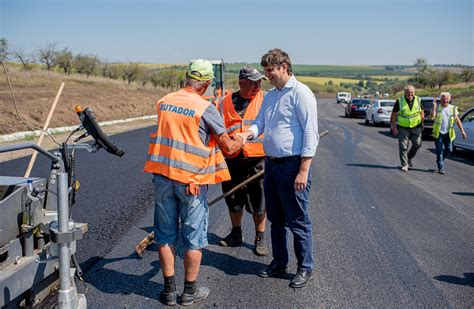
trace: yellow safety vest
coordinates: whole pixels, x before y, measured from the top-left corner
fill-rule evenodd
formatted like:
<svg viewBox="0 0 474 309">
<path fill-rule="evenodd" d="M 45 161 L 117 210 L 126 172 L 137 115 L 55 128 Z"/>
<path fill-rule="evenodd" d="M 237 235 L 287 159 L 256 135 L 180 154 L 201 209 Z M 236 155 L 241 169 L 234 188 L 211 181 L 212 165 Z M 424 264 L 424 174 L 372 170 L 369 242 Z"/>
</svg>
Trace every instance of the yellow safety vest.
<svg viewBox="0 0 474 309">
<path fill-rule="evenodd" d="M 455 118 L 457 107 L 453 105 L 449 104 L 448 103 L 448 107 L 451 108 L 451 115 L 449 119 L 449 123 L 448 132 L 449 133 L 450 141 L 454 140 L 456 136 L 455 134 L 454 127 Z M 436 117 L 433 126 L 433 136 L 434 138 L 438 138 L 439 136 L 442 123 L 442 106 L 438 106 L 437 111 Z"/>
<path fill-rule="evenodd" d="M 399 104 L 398 119 L 398 125 L 402 127 L 409 128 L 413 128 L 417 126 L 422 123 L 421 114 L 421 102 L 420 97 L 416 96 L 414 97 L 414 101 L 411 111 L 405 96 L 401 96 L 398 100 Z"/>
</svg>

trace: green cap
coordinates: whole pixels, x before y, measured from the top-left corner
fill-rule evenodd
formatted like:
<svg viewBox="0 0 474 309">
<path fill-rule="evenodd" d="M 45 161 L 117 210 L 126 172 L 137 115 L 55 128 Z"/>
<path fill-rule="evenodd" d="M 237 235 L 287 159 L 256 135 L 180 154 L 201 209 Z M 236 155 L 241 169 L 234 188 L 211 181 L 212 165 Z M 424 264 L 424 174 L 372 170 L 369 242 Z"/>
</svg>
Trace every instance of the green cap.
<svg viewBox="0 0 474 309">
<path fill-rule="evenodd" d="M 195 79 L 195 80 L 204 81 L 212 80 L 214 78 L 213 67 L 210 61 L 202 59 L 200 59 L 193 61 L 189 66 L 188 71 L 187 73 L 188 77 Z"/>
</svg>

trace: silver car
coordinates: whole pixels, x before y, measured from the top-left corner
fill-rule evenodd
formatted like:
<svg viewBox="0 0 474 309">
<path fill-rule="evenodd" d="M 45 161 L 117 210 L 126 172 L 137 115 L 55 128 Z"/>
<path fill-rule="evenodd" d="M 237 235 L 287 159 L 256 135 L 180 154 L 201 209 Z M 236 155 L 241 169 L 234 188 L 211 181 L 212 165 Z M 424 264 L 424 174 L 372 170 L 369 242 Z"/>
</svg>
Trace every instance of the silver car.
<svg viewBox="0 0 474 309">
<path fill-rule="evenodd" d="M 453 145 L 454 149 L 459 148 L 468 149 L 466 150 L 474 151 L 474 106 L 469 109 L 460 116 L 460 118 L 463 127 L 468 137 L 464 140 L 461 135 L 460 129 L 455 124 L 454 128 L 456 136 L 455 140 L 453 141 Z"/>
<path fill-rule="evenodd" d="M 370 107 L 368 107 L 366 111 L 365 124 L 371 124 L 375 126 L 379 124 L 390 124 L 390 119 L 393 108 L 396 101 L 394 100 L 386 100 L 380 99 L 382 100 L 377 100 L 373 102 Z"/>
</svg>

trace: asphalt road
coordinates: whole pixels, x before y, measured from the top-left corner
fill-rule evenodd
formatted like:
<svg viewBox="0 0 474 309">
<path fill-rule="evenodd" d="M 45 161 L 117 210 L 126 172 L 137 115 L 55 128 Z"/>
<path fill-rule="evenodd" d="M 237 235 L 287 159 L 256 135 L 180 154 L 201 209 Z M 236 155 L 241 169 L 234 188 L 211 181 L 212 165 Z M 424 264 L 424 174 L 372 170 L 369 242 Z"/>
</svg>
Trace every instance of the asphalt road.
<svg viewBox="0 0 474 309">
<path fill-rule="evenodd" d="M 367 127 L 362 119 L 345 119 L 343 106 L 332 100 L 318 100 L 320 131 L 329 130 L 330 134 L 322 140 L 315 157 L 310 211 L 313 224 L 315 268 L 312 281 L 304 289 L 291 289 L 288 284 L 296 270 L 294 254 L 290 263 L 289 274 L 276 278 L 260 278 L 255 274 L 271 261 L 270 257 L 256 257 L 252 252 L 254 229 L 249 215 L 244 216 L 244 246 L 236 248 L 218 247 L 218 240 L 229 232 L 230 225 L 226 207 L 223 200 L 210 209 L 209 246 L 203 250 L 203 262 L 198 282 L 212 289 L 208 298 L 196 307 L 239 307 L 246 308 L 271 307 L 474 307 L 474 159 L 471 153 L 463 152 L 453 155 L 447 162 L 447 174 L 443 176 L 434 172 L 436 168 L 433 140 L 425 140 L 415 159 L 415 169 L 403 174 L 399 169 L 397 138 L 390 137 L 388 127 Z M 147 135 L 153 128 L 147 128 L 113 136 L 113 140 L 126 151 L 124 158 L 114 157 L 103 151 L 96 154 L 78 153 L 77 174 L 82 184 L 72 216 L 78 222 L 88 222 L 90 227 L 89 237 L 79 242 L 77 255 L 85 272 L 86 290 L 79 284 L 79 289 L 86 294 L 89 308 L 119 307 L 146 308 L 162 306 L 158 298 L 163 282 L 155 246 L 151 246 L 139 260 L 133 252 L 135 244 L 151 230 L 153 189 L 150 176 L 142 172 L 148 140 Z M 0 175 L 22 175 L 28 163 L 26 158 L 0 164 Z M 183 273 L 181 248 L 176 260 L 178 289 L 182 291 Z M 48 162 L 40 158 L 31 176 L 46 176 Z M 221 192 L 217 185 L 210 188 L 209 201 Z"/>
</svg>

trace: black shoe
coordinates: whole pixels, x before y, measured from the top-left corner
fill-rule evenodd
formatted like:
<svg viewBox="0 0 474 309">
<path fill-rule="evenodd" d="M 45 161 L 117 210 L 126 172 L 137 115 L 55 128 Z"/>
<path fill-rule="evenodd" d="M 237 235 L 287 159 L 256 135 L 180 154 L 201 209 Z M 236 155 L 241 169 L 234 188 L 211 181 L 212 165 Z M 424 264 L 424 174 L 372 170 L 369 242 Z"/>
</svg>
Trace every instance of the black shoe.
<svg viewBox="0 0 474 309">
<path fill-rule="evenodd" d="M 312 275 L 312 272 L 310 272 L 303 270 L 298 270 L 296 275 L 295 276 L 291 281 L 289 285 L 291 287 L 296 288 L 300 288 L 306 286 L 310 279 Z"/>
<path fill-rule="evenodd" d="M 279 265 L 275 262 L 273 260 L 270 264 L 258 273 L 258 276 L 266 278 L 267 277 L 271 277 L 275 276 L 279 274 L 286 273 L 288 267 Z"/>
<path fill-rule="evenodd" d="M 177 297 L 176 292 L 166 292 L 162 291 L 159 297 L 160 299 L 165 305 L 172 306 L 176 305 L 177 302 L 176 301 Z"/>
<path fill-rule="evenodd" d="M 234 247 L 241 246 L 243 242 L 243 236 L 241 230 L 240 233 L 232 232 L 224 238 L 219 241 L 221 242 L 219 242 L 221 246 L 230 247 Z"/>
<path fill-rule="evenodd" d="M 205 299 L 208 297 L 210 291 L 209 288 L 205 287 L 201 287 L 197 288 L 194 294 L 188 294 L 183 292 L 181 295 L 181 305 L 184 306 L 188 306 L 192 304 L 197 301 Z"/>
<path fill-rule="evenodd" d="M 264 242 L 264 238 L 261 236 L 256 236 L 254 244 L 255 244 L 254 249 L 253 251 L 255 255 L 260 256 L 265 256 L 268 254 L 268 250 L 265 245 Z"/>
</svg>

